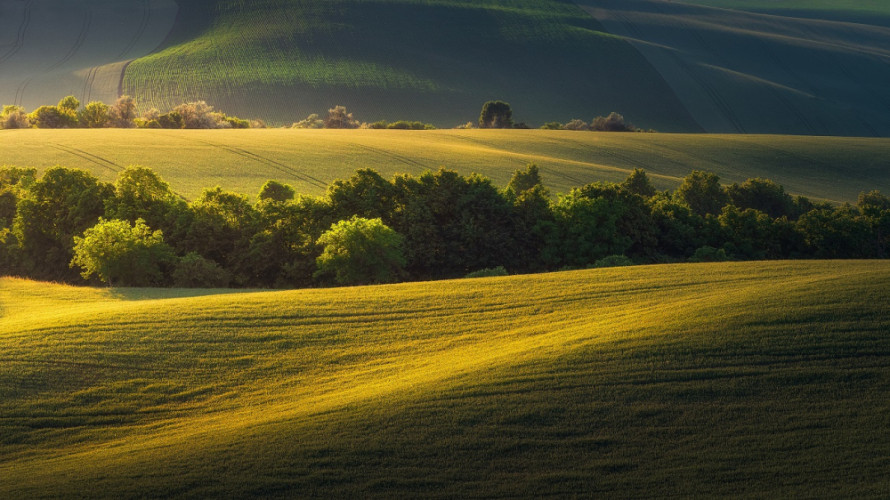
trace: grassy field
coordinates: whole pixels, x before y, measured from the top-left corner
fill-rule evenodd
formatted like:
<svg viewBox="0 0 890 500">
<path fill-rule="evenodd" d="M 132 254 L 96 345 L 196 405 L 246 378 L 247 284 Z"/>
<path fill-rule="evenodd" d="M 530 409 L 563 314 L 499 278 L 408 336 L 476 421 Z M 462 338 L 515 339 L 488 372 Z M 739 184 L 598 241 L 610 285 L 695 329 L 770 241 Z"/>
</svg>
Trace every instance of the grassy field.
<svg viewBox="0 0 890 500">
<path fill-rule="evenodd" d="M 824 261 L 654 266 L 363 288 L 269 292 L 245 292 L 75 288 L 10 279 L 0 282 L 0 497 L 121 496 L 481 497 L 582 496 L 887 497 L 890 407 L 890 266 L 885 262 Z"/>
<path fill-rule="evenodd" d="M 217 185 L 254 196 L 269 178 L 292 184 L 302 194 L 321 194 L 330 182 L 349 177 L 357 168 L 374 168 L 388 177 L 396 173 L 417 174 L 444 166 L 466 174 L 476 172 L 492 178 L 497 185 L 506 185 L 513 171 L 533 162 L 540 166 L 546 184 L 558 193 L 598 180 L 621 181 L 635 168 L 646 168 L 657 188 L 673 190 L 692 169 L 715 171 L 725 183 L 742 182 L 749 177 L 767 177 L 783 184 L 789 192 L 820 199 L 855 202 L 859 192 L 877 189 L 890 194 L 890 139 L 739 135 L 690 135 L 521 130 L 468 130 L 408 131 L 386 130 L 233 130 L 211 131 L 127 130 L 13 130 L 0 132 L 0 165 L 34 166 L 43 169 L 57 165 L 87 169 L 106 181 L 114 180 L 120 170 L 132 164 L 152 167 L 187 199 L 197 197 L 203 188 Z"/>
</svg>

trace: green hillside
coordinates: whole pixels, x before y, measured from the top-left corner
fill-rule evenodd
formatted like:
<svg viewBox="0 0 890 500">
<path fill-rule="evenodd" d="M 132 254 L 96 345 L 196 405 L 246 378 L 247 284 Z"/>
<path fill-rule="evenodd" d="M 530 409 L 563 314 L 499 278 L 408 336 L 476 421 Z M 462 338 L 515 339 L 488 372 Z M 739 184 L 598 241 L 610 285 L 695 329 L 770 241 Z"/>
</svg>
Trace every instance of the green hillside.
<svg viewBox="0 0 890 500">
<path fill-rule="evenodd" d="M 483 101 L 502 98 L 514 104 L 517 120 L 537 122 L 582 117 L 586 120 L 618 109 L 641 126 L 667 129 L 700 130 L 680 105 L 662 79 L 631 45 L 603 32 L 602 27 L 573 3 L 556 0 L 339 0 L 335 2 L 303 2 L 291 0 L 241 2 L 221 1 L 180 1 L 180 14 L 167 48 L 133 62 L 126 71 L 122 89 L 137 98 L 143 107 L 167 108 L 186 100 L 205 99 L 230 113 L 289 124 L 313 113 L 322 113 L 336 104 L 345 105 L 365 121 L 408 119 L 421 120 L 449 127 L 477 119 Z"/>
<path fill-rule="evenodd" d="M 859 136 L 890 136 L 890 50 L 890 9 L 883 1 L 653 0 L 343 0 L 315 2 L 296 0 L 158 0 L 138 2 L 43 0 L 0 4 L 0 104 L 22 104 L 29 109 L 56 102 L 66 94 L 112 102 L 120 92 L 136 96 L 143 111 L 155 107 L 165 111 L 184 101 L 204 100 L 227 113 L 283 125 L 343 104 L 362 121 L 409 119 L 451 127 L 477 119 L 482 102 L 498 98 L 512 103 L 517 121 L 538 125 L 551 121 L 585 120 L 617 110 L 639 127 L 675 132 L 756 133 Z"/>
<path fill-rule="evenodd" d="M 880 498 L 888 491 L 890 356 L 890 266 L 883 262 L 827 261 L 654 266 L 364 288 L 247 293 L 75 288 L 10 279 L 0 281 L 0 495 L 7 498 L 176 496 L 189 497 L 379 497 L 686 496 Z"/>
<path fill-rule="evenodd" d="M 505 186 L 514 171 L 534 162 L 540 167 L 545 183 L 558 193 L 595 181 L 623 181 L 634 168 L 646 168 L 658 189 L 674 189 L 692 169 L 715 171 L 725 183 L 741 182 L 751 177 L 769 178 L 784 185 L 789 192 L 820 199 L 855 202 L 860 192 L 875 190 L 890 194 L 890 173 L 886 160 L 890 155 L 890 139 L 743 135 L 691 135 L 522 130 L 450 130 L 422 131 L 374 130 L 125 130 L 13 130 L 0 132 L 0 165 L 33 166 L 42 169 L 57 165 L 89 170 L 102 179 L 112 182 L 126 165 L 140 165 L 153 168 L 182 195 L 193 200 L 204 188 L 218 186 L 254 196 L 266 180 L 274 179 L 291 184 L 302 194 L 321 194 L 332 181 L 350 177 L 356 169 L 371 167 L 388 178 L 396 173 L 418 174 L 444 166 L 467 175 L 475 171 L 493 179 L 496 184 Z"/>
<path fill-rule="evenodd" d="M 890 131 L 890 89 L 883 82 L 890 80 L 890 18 L 886 2 L 826 2 L 802 0 L 788 2 L 703 0 L 698 2 L 668 2 L 661 0 L 584 0 L 579 2 L 611 33 L 628 39 L 646 58 L 666 81 L 695 120 L 709 132 L 751 133 L 788 133 L 818 135 L 886 136 Z"/>
</svg>

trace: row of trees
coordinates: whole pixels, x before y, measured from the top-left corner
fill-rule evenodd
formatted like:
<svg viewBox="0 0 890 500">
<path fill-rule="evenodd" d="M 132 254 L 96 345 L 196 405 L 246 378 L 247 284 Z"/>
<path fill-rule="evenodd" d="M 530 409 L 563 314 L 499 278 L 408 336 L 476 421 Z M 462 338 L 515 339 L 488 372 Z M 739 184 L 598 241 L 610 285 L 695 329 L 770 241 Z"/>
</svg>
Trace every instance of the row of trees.
<svg viewBox="0 0 890 500">
<path fill-rule="evenodd" d="M 81 103 L 75 96 L 67 96 L 54 106 L 42 106 L 28 114 L 21 106 L 4 106 L 0 118 L 0 129 L 41 128 L 55 129 L 66 128 L 130 128 L 207 129 L 265 127 L 261 121 L 252 122 L 229 116 L 214 109 L 204 101 L 185 103 L 177 106 L 165 114 L 153 108 L 139 116 L 136 102 L 131 96 L 121 96 L 112 106 L 99 101 L 92 101 L 81 108 Z"/>
<path fill-rule="evenodd" d="M 128 167 L 113 184 L 103 183 L 84 171 L 52 168 L 38 178 L 34 169 L 0 168 L 0 275 L 11 274 L 46 280 L 104 282 L 123 285 L 281 287 L 382 282 L 453 277 L 501 267 L 517 273 L 584 267 L 604 262 L 632 261 L 639 263 L 741 259 L 818 258 L 885 258 L 890 256 L 890 199 L 877 192 L 861 194 L 857 205 L 834 206 L 788 195 L 781 186 L 763 178 L 723 187 L 714 173 L 694 171 L 672 192 L 656 192 L 644 171 L 636 170 L 623 183 L 592 183 L 553 199 L 541 181 L 537 166 L 516 172 L 507 187 L 499 190 L 486 178 L 443 169 L 417 176 L 399 175 L 388 181 L 372 169 L 358 170 L 351 178 L 334 182 L 322 197 L 296 196 L 289 185 L 268 181 L 255 200 L 218 188 L 208 189 L 190 204 L 177 195 L 152 170 Z"/>
<path fill-rule="evenodd" d="M 600 116 L 596 117 L 589 123 L 579 119 L 574 119 L 564 124 L 556 121 L 546 123 L 539 128 L 550 130 L 569 130 L 582 131 L 580 130 L 615 132 L 630 132 L 641 131 L 626 121 L 623 115 L 613 112 L 606 117 Z M 514 122 L 512 109 L 509 103 L 502 101 L 488 101 L 483 105 L 478 122 L 479 128 L 516 128 L 525 129 L 532 128 L 527 124 L 522 122 L 518 123 Z M 460 128 L 471 128 L 471 122 Z"/>
</svg>

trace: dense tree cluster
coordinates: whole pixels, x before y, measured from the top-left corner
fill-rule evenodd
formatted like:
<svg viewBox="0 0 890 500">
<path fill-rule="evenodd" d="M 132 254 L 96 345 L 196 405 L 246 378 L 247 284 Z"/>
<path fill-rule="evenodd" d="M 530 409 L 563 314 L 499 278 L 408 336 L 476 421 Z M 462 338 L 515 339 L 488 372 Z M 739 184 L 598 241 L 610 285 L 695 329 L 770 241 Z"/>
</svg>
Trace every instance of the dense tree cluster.
<svg viewBox="0 0 890 500">
<path fill-rule="evenodd" d="M 4 106 L 0 118 L 0 129 L 43 128 L 53 129 L 68 128 L 154 128 L 181 129 L 261 128 L 265 125 L 260 121 L 252 122 L 229 116 L 214 109 L 204 101 L 184 103 L 163 114 L 156 109 L 151 109 L 139 116 L 134 98 L 122 95 L 112 106 L 98 101 L 92 101 L 81 108 L 81 103 L 75 96 L 67 96 L 54 106 L 42 106 L 28 114 L 21 106 Z"/>
<path fill-rule="evenodd" d="M 256 200 L 214 187 L 188 204 L 150 169 L 130 167 L 111 185 L 85 172 L 56 167 L 39 176 L 34 169 L 0 168 L 0 274 L 73 282 L 104 282 L 118 285 L 279 287 L 388 282 L 406 279 L 430 279 L 509 272 L 517 273 L 619 264 L 737 259 L 819 258 L 887 258 L 890 254 L 890 199 L 876 191 L 861 194 L 857 204 L 833 205 L 790 196 L 781 186 L 763 178 L 723 187 L 714 173 L 693 171 L 674 192 L 655 191 L 644 171 L 636 170 L 622 183 L 593 183 L 553 198 L 543 184 L 536 165 L 516 172 L 505 189 L 498 189 L 486 178 L 443 169 L 418 176 L 400 175 L 388 181 L 371 169 L 358 170 L 351 178 L 332 183 L 323 197 L 296 196 L 290 187 L 272 180 L 263 186 Z"/>
</svg>

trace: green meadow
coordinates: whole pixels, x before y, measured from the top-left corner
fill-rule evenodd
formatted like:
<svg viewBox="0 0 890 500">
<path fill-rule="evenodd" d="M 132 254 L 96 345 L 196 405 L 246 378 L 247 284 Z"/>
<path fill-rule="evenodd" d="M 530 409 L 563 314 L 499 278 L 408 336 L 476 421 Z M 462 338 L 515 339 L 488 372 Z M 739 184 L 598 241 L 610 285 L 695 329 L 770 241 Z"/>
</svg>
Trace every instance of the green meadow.
<svg viewBox="0 0 890 500">
<path fill-rule="evenodd" d="M 664 265 L 372 287 L 264 292 L 76 288 L 14 279 L 0 279 L 0 496 L 9 498 L 178 496 L 353 497 L 682 496 L 886 498 L 890 416 L 890 264 L 878 261 L 818 261 Z"/>
<path fill-rule="evenodd" d="M 397 173 L 417 174 L 444 166 L 466 174 L 476 172 L 491 178 L 498 185 L 505 186 L 513 172 L 532 162 L 539 166 L 546 185 L 559 193 L 597 180 L 623 181 L 634 168 L 646 169 L 658 189 L 674 189 L 692 169 L 715 171 L 724 183 L 741 182 L 750 177 L 769 178 L 785 186 L 786 191 L 818 199 L 855 202 L 859 192 L 875 190 L 890 193 L 890 171 L 885 160 L 890 154 L 890 139 L 787 136 L 612 133 L 530 130 L 465 130 L 406 131 L 392 130 L 106 130 L 11 130 L 0 133 L 0 165 L 32 166 L 42 170 L 57 165 L 88 170 L 105 181 L 113 181 L 121 170 L 130 164 L 151 167 L 185 198 L 195 199 L 204 188 L 217 186 L 254 196 L 269 178 L 292 184 L 299 193 L 320 195 L 333 180 L 348 178 L 358 168 L 374 168 L 387 177 Z"/>
</svg>

